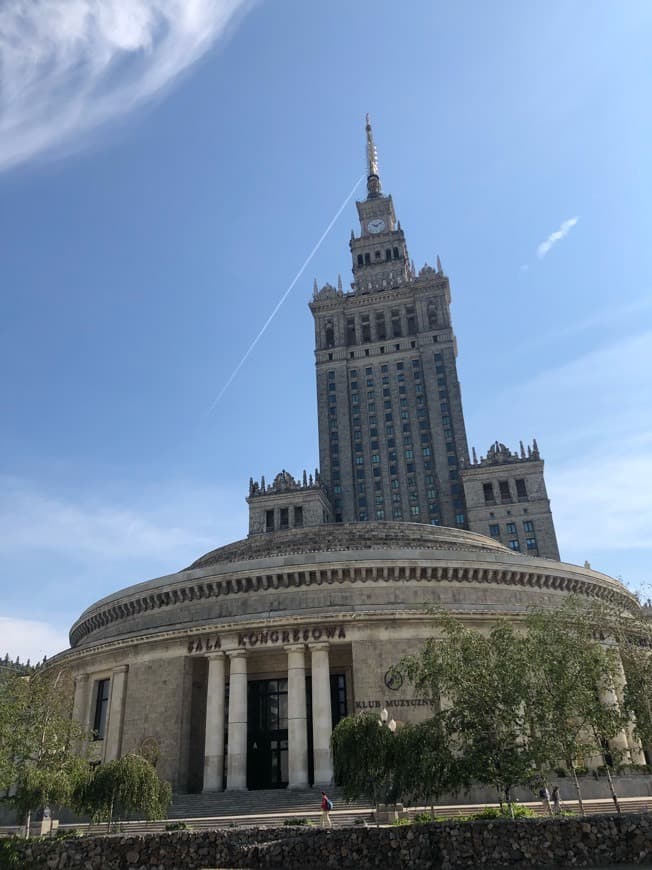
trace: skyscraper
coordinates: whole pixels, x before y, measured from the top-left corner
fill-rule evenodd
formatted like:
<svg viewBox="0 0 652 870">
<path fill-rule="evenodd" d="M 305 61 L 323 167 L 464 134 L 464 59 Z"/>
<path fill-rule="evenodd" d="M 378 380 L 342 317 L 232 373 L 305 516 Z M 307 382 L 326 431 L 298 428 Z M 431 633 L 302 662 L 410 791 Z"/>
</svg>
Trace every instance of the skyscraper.
<svg viewBox="0 0 652 870">
<path fill-rule="evenodd" d="M 367 199 L 356 203 L 361 233 L 351 235 L 353 281 L 350 293 L 329 284 L 315 290 L 310 307 L 315 320 L 319 436 L 321 477 L 328 488 L 335 522 L 394 519 L 462 527 L 468 526 L 459 467 L 468 463 L 468 449 L 456 363 L 457 348 L 450 317 L 451 288 L 438 259 L 436 268 L 426 265 L 417 274 L 409 257 L 405 235 L 398 221 L 391 196 L 383 194 L 371 125 L 367 116 L 366 133 L 367 161 Z"/>
</svg>

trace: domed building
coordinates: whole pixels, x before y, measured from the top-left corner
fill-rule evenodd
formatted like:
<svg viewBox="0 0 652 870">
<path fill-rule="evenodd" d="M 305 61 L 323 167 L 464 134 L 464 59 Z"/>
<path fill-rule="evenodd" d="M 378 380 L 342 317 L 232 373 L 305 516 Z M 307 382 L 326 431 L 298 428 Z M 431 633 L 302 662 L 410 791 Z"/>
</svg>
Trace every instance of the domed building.
<svg viewBox="0 0 652 870">
<path fill-rule="evenodd" d="M 249 481 L 249 537 L 209 552 L 179 572 L 128 587 L 89 606 L 70 629 L 71 648 L 55 659 L 68 665 L 75 676 L 74 717 L 96 734 L 88 749 L 91 760 L 106 761 L 137 750 L 157 756 L 159 772 L 180 792 L 234 790 L 329 784 L 332 779 L 330 732 L 341 718 L 359 711 L 387 708 L 397 721 L 414 721 L 429 715 L 428 702 L 394 677 L 390 668 L 404 654 L 418 651 L 433 631 L 432 606 L 444 608 L 480 630 L 502 619 L 519 620 L 530 606 L 557 607 L 569 593 L 607 601 L 624 610 L 638 610 L 637 600 L 621 583 L 595 571 L 561 562 L 537 442 L 513 452 L 497 441 L 483 457 L 469 456 L 456 363 L 457 347 L 450 316 L 450 287 L 441 265 L 415 270 L 391 198 L 382 192 L 371 128 L 367 122 L 368 197 L 357 205 L 361 230 L 350 238 L 354 279 L 349 292 L 329 284 L 315 290 L 310 306 L 315 320 L 320 470 L 297 480 L 284 470 L 270 483 Z M 631 760 L 642 761 L 640 747 L 631 743 Z"/>
</svg>

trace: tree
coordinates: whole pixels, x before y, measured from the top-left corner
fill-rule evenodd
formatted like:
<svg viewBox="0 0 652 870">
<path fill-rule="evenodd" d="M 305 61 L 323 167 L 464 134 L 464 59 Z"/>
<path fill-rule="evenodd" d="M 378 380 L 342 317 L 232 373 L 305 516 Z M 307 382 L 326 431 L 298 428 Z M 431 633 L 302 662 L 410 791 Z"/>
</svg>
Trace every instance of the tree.
<svg viewBox="0 0 652 870">
<path fill-rule="evenodd" d="M 429 639 L 420 655 L 404 658 L 397 666 L 418 689 L 428 695 L 435 708 L 440 708 L 443 726 L 449 737 L 454 735 L 458 746 L 460 770 L 458 780 L 466 779 L 494 785 L 498 791 L 502 804 L 503 796 L 511 810 L 513 786 L 531 781 L 534 768 L 534 758 L 528 735 L 529 668 L 527 643 L 508 624 L 498 624 L 486 635 L 469 629 L 445 613 L 440 613 L 437 620 L 444 637 Z"/>
<path fill-rule="evenodd" d="M 445 717 L 437 713 L 432 717 L 417 724 L 406 724 L 398 728 L 395 735 L 395 779 L 396 789 L 403 803 L 413 805 L 419 803 L 428 804 L 432 807 L 445 792 L 456 791 L 463 783 L 464 772 L 453 750 L 455 743 L 455 735 L 447 733 Z"/>
<path fill-rule="evenodd" d="M 147 820 L 167 817 L 167 811 L 172 799 L 172 791 L 169 783 L 161 780 L 151 762 L 139 755 L 129 754 L 119 759 L 102 764 L 95 768 L 93 775 L 76 793 L 73 800 L 73 805 L 78 812 L 88 813 L 94 821 L 107 821 L 107 830 L 110 830 L 112 821 L 115 815 L 123 816 L 141 812 Z"/>
<path fill-rule="evenodd" d="M 343 786 L 345 798 L 350 801 L 364 796 L 369 798 L 376 804 L 397 801 L 397 784 L 395 774 L 398 744 L 395 734 L 382 724 L 379 718 L 371 713 L 363 713 L 355 717 L 347 717 L 338 723 L 331 736 L 334 766 L 334 778 L 336 783 Z"/>
<path fill-rule="evenodd" d="M 581 812 L 584 813 L 580 786 L 577 775 L 577 760 L 609 752 L 611 763 L 619 761 L 617 749 L 609 743 L 625 725 L 626 715 L 617 703 L 615 691 L 618 677 L 618 663 L 616 650 L 607 648 L 603 640 L 604 617 L 596 610 L 571 599 L 563 607 L 550 611 L 534 611 L 529 614 L 526 622 L 531 674 L 531 727 L 538 766 L 553 767 L 563 760 L 572 772 Z M 610 770 L 611 764 L 606 764 L 606 771 L 610 789 L 616 809 L 620 809 Z"/>
<path fill-rule="evenodd" d="M 59 806 L 69 802 L 72 792 L 86 776 L 86 764 L 75 756 L 74 746 L 83 736 L 82 728 L 71 720 L 72 682 L 68 671 L 49 669 L 25 676 L 15 675 L 0 682 L 0 799 L 15 806 L 25 823 L 28 837 L 32 810 L 47 806 Z"/>
</svg>

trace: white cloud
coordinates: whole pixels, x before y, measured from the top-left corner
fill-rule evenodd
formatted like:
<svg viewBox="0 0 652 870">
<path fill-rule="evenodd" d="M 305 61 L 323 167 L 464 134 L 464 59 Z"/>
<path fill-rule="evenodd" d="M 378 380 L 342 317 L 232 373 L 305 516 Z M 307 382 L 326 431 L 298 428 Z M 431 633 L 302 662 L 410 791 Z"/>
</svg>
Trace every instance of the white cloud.
<svg viewBox="0 0 652 870">
<path fill-rule="evenodd" d="M 158 94 L 224 36 L 237 13 L 250 5 L 250 0 L 4 0 L 0 6 L 0 171 L 43 153 L 79 147 L 80 137 L 102 124 L 119 117 Z"/>
<path fill-rule="evenodd" d="M 548 488 L 554 493 L 554 515 L 561 550 L 570 551 L 582 550 L 587 554 L 608 550 L 652 549 L 652 454 L 634 451 L 629 445 L 621 456 L 607 456 L 596 454 L 569 465 L 548 468 Z"/>
<path fill-rule="evenodd" d="M 149 494 L 149 504 L 142 509 L 81 499 L 73 501 L 47 495 L 23 481 L 0 477 L 0 554 L 43 553 L 68 556 L 87 561 L 98 558 L 115 562 L 126 559 L 166 561 L 171 571 L 183 567 L 175 561 L 197 557 L 200 553 L 238 536 L 246 519 L 233 506 L 233 495 L 219 491 L 179 492 L 172 488 L 167 493 Z"/>
<path fill-rule="evenodd" d="M 30 659 L 33 664 L 42 659 L 44 655 L 51 657 L 56 653 L 68 648 L 69 644 L 67 632 L 56 628 L 45 622 L 41 621 L 0 616 L 0 657 L 4 658 L 6 652 L 13 661 L 18 656 L 23 663 Z"/>
<path fill-rule="evenodd" d="M 541 259 L 546 256 L 546 255 L 555 244 L 566 236 L 570 230 L 577 224 L 579 218 L 577 216 L 564 221 L 558 230 L 550 234 L 547 239 L 540 243 L 537 248 L 537 257 Z"/>
</svg>

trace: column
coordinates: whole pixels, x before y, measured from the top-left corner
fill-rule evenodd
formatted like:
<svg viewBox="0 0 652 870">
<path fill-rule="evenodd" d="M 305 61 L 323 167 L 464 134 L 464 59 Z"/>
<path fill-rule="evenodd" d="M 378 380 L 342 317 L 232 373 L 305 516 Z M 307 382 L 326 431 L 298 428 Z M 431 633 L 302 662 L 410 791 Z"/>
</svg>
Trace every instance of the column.
<svg viewBox="0 0 652 870">
<path fill-rule="evenodd" d="M 308 787 L 307 728 L 306 689 L 305 680 L 305 650 L 302 644 L 286 647 L 288 655 L 288 746 L 289 788 L 304 788 Z"/>
<path fill-rule="evenodd" d="M 235 650 L 228 653 L 230 661 L 229 704 L 227 773 L 227 782 L 226 786 L 228 791 L 241 790 L 246 790 L 247 786 L 247 662 L 245 650 Z"/>
<path fill-rule="evenodd" d="M 329 658 L 328 643 L 310 644 L 311 654 L 312 689 L 313 745 L 314 767 L 314 784 L 324 786 L 331 784 L 333 776 L 330 741 L 332 725 Z"/>
<path fill-rule="evenodd" d="M 629 763 L 630 759 L 627 738 L 624 728 L 616 734 L 613 738 L 608 741 L 609 747 L 615 755 L 614 762 L 616 766 L 620 763 Z M 614 687 L 603 688 L 600 692 L 600 700 L 605 707 L 614 707 L 619 708 L 617 693 Z"/>
<path fill-rule="evenodd" d="M 208 656 L 208 675 L 205 738 L 205 745 L 203 791 L 223 791 L 225 703 L 225 656 L 223 652 L 218 652 Z"/>
<path fill-rule="evenodd" d="M 630 760 L 632 764 L 642 765 L 646 763 L 645 757 L 641 743 L 635 732 L 635 723 L 630 720 L 625 727 L 625 734 L 629 752 Z M 622 661 L 618 655 L 617 666 L 616 683 L 615 687 L 618 703 L 622 706 L 624 699 L 624 695 L 626 684 L 626 677 Z"/>
<path fill-rule="evenodd" d="M 88 673 L 81 673 L 75 677 L 74 684 L 74 694 L 72 716 L 73 721 L 79 724 L 86 734 L 89 728 L 89 694 L 90 690 Z M 83 735 L 80 739 L 75 742 L 75 752 L 81 754 L 85 746 L 86 739 Z"/>
<path fill-rule="evenodd" d="M 124 665 L 113 669 L 111 677 L 111 686 L 105 746 L 104 760 L 108 761 L 120 758 L 122 738 L 128 666 Z"/>
</svg>

